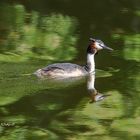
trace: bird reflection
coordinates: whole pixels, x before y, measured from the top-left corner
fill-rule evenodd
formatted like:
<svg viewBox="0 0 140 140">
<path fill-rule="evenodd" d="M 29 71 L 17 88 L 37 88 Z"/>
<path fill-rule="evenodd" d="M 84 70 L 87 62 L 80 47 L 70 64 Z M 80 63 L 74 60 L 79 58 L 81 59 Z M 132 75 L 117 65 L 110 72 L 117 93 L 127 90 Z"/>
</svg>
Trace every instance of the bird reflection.
<svg viewBox="0 0 140 140">
<path fill-rule="evenodd" d="M 81 77 L 65 78 L 58 78 L 44 79 L 46 78 L 42 79 L 39 79 L 39 83 L 41 82 L 42 87 L 44 85 L 45 88 L 51 89 L 51 88 L 55 89 L 59 89 L 71 87 L 78 85 L 80 85 L 86 82 L 87 82 L 87 86 L 88 93 L 90 97 L 91 101 L 90 99 L 90 103 L 91 103 L 103 100 L 106 97 L 110 95 L 105 95 L 101 93 L 98 92 L 95 88 L 95 73 L 89 73 L 91 74 L 87 75 L 87 77 Z M 87 78 L 87 81 L 86 80 Z"/>
<path fill-rule="evenodd" d="M 88 91 L 91 99 L 90 102 L 91 103 L 103 100 L 106 96 L 110 96 L 108 95 L 103 95 L 103 94 L 98 92 L 95 88 L 95 74 L 91 74 L 88 76 L 87 87 Z"/>
</svg>

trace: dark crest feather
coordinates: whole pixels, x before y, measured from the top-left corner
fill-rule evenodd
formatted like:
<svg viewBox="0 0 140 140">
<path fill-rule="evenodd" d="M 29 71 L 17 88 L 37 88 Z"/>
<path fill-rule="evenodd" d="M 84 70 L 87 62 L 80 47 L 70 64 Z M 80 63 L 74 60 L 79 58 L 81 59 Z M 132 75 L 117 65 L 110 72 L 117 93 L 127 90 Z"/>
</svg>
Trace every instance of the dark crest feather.
<svg viewBox="0 0 140 140">
<path fill-rule="evenodd" d="M 94 54 L 95 52 L 95 50 L 93 46 L 92 48 L 93 43 L 90 43 L 87 49 L 87 53 Z"/>
</svg>

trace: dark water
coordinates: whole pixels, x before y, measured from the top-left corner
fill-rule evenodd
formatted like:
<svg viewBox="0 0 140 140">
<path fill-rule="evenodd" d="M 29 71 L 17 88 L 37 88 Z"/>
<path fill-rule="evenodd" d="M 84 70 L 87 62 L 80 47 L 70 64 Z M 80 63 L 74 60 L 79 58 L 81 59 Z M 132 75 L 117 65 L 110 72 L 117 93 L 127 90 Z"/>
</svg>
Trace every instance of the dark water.
<svg viewBox="0 0 140 140">
<path fill-rule="evenodd" d="M 140 60 L 140 3 L 138 0 L 102 1 L 89 0 L 85 1 L 63 0 L 21 1 L 0 1 L 0 32 L 0 92 L 0 139 L 5 140 L 28 140 L 56 140 L 58 139 L 75 140 L 79 139 L 84 140 L 94 139 L 117 140 L 139 140 L 140 138 Z M 96 57 L 96 67 L 97 69 L 96 78 L 67 79 L 59 81 L 39 80 L 31 74 L 36 70 L 49 64 L 54 62 L 65 61 L 81 64 L 85 64 L 85 52 L 89 37 L 101 38 L 108 46 L 114 48 L 114 52 L 101 51 Z M 106 97 L 102 101 L 92 103 L 93 97 L 87 89 L 89 82 L 95 85 L 96 90 Z M 46 20 L 50 23 L 45 23 L 45 15 L 56 15 L 51 18 Z M 68 49 L 61 48 L 61 50 L 56 48 L 60 46 L 67 46 Z M 55 48 L 51 49 L 47 46 L 49 42 Z M 57 24 L 52 27 L 55 21 Z M 43 40 L 48 39 L 47 43 Z M 55 28 L 58 24 L 60 27 Z M 59 17 L 55 16 L 59 13 Z"/>
</svg>

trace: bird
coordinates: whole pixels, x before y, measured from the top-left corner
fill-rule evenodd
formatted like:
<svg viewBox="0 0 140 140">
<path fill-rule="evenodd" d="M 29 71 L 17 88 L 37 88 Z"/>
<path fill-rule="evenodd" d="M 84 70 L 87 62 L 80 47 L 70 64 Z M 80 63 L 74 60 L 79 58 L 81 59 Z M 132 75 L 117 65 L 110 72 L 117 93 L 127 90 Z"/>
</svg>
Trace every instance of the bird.
<svg viewBox="0 0 140 140">
<path fill-rule="evenodd" d="M 106 49 L 110 51 L 113 51 L 113 49 L 109 47 L 106 46 L 103 41 L 102 41 L 98 39 L 90 38 L 89 40 L 89 44 L 87 48 L 87 55 L 86 64 L 83 66 L 77 65 L 79 64 L 67 63 L 57 63 L 51 64 L 46 67 L 39 69 L 33 73 L 39 78 L 67 78 L 74 77 L 85 76 L 92 73 L 95 73 L 95 56 L 98 52 L 99 50 Z"/>
</svg>

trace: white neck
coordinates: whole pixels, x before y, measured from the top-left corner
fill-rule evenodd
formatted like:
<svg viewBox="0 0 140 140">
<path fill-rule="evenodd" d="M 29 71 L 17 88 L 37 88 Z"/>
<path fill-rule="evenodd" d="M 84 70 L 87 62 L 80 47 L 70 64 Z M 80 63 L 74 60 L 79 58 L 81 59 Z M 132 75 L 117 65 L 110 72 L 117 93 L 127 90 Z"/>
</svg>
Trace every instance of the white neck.
<svg viewBox="0 0 140 140">
<path fill-rule="evenodd" d="M 95 72 L 95 66 L 94 55 L 96 54 L 92 54 L 88 53 L 87 56 L 87 62 L 86 66 L 89 73 Z"/>
</svg>

